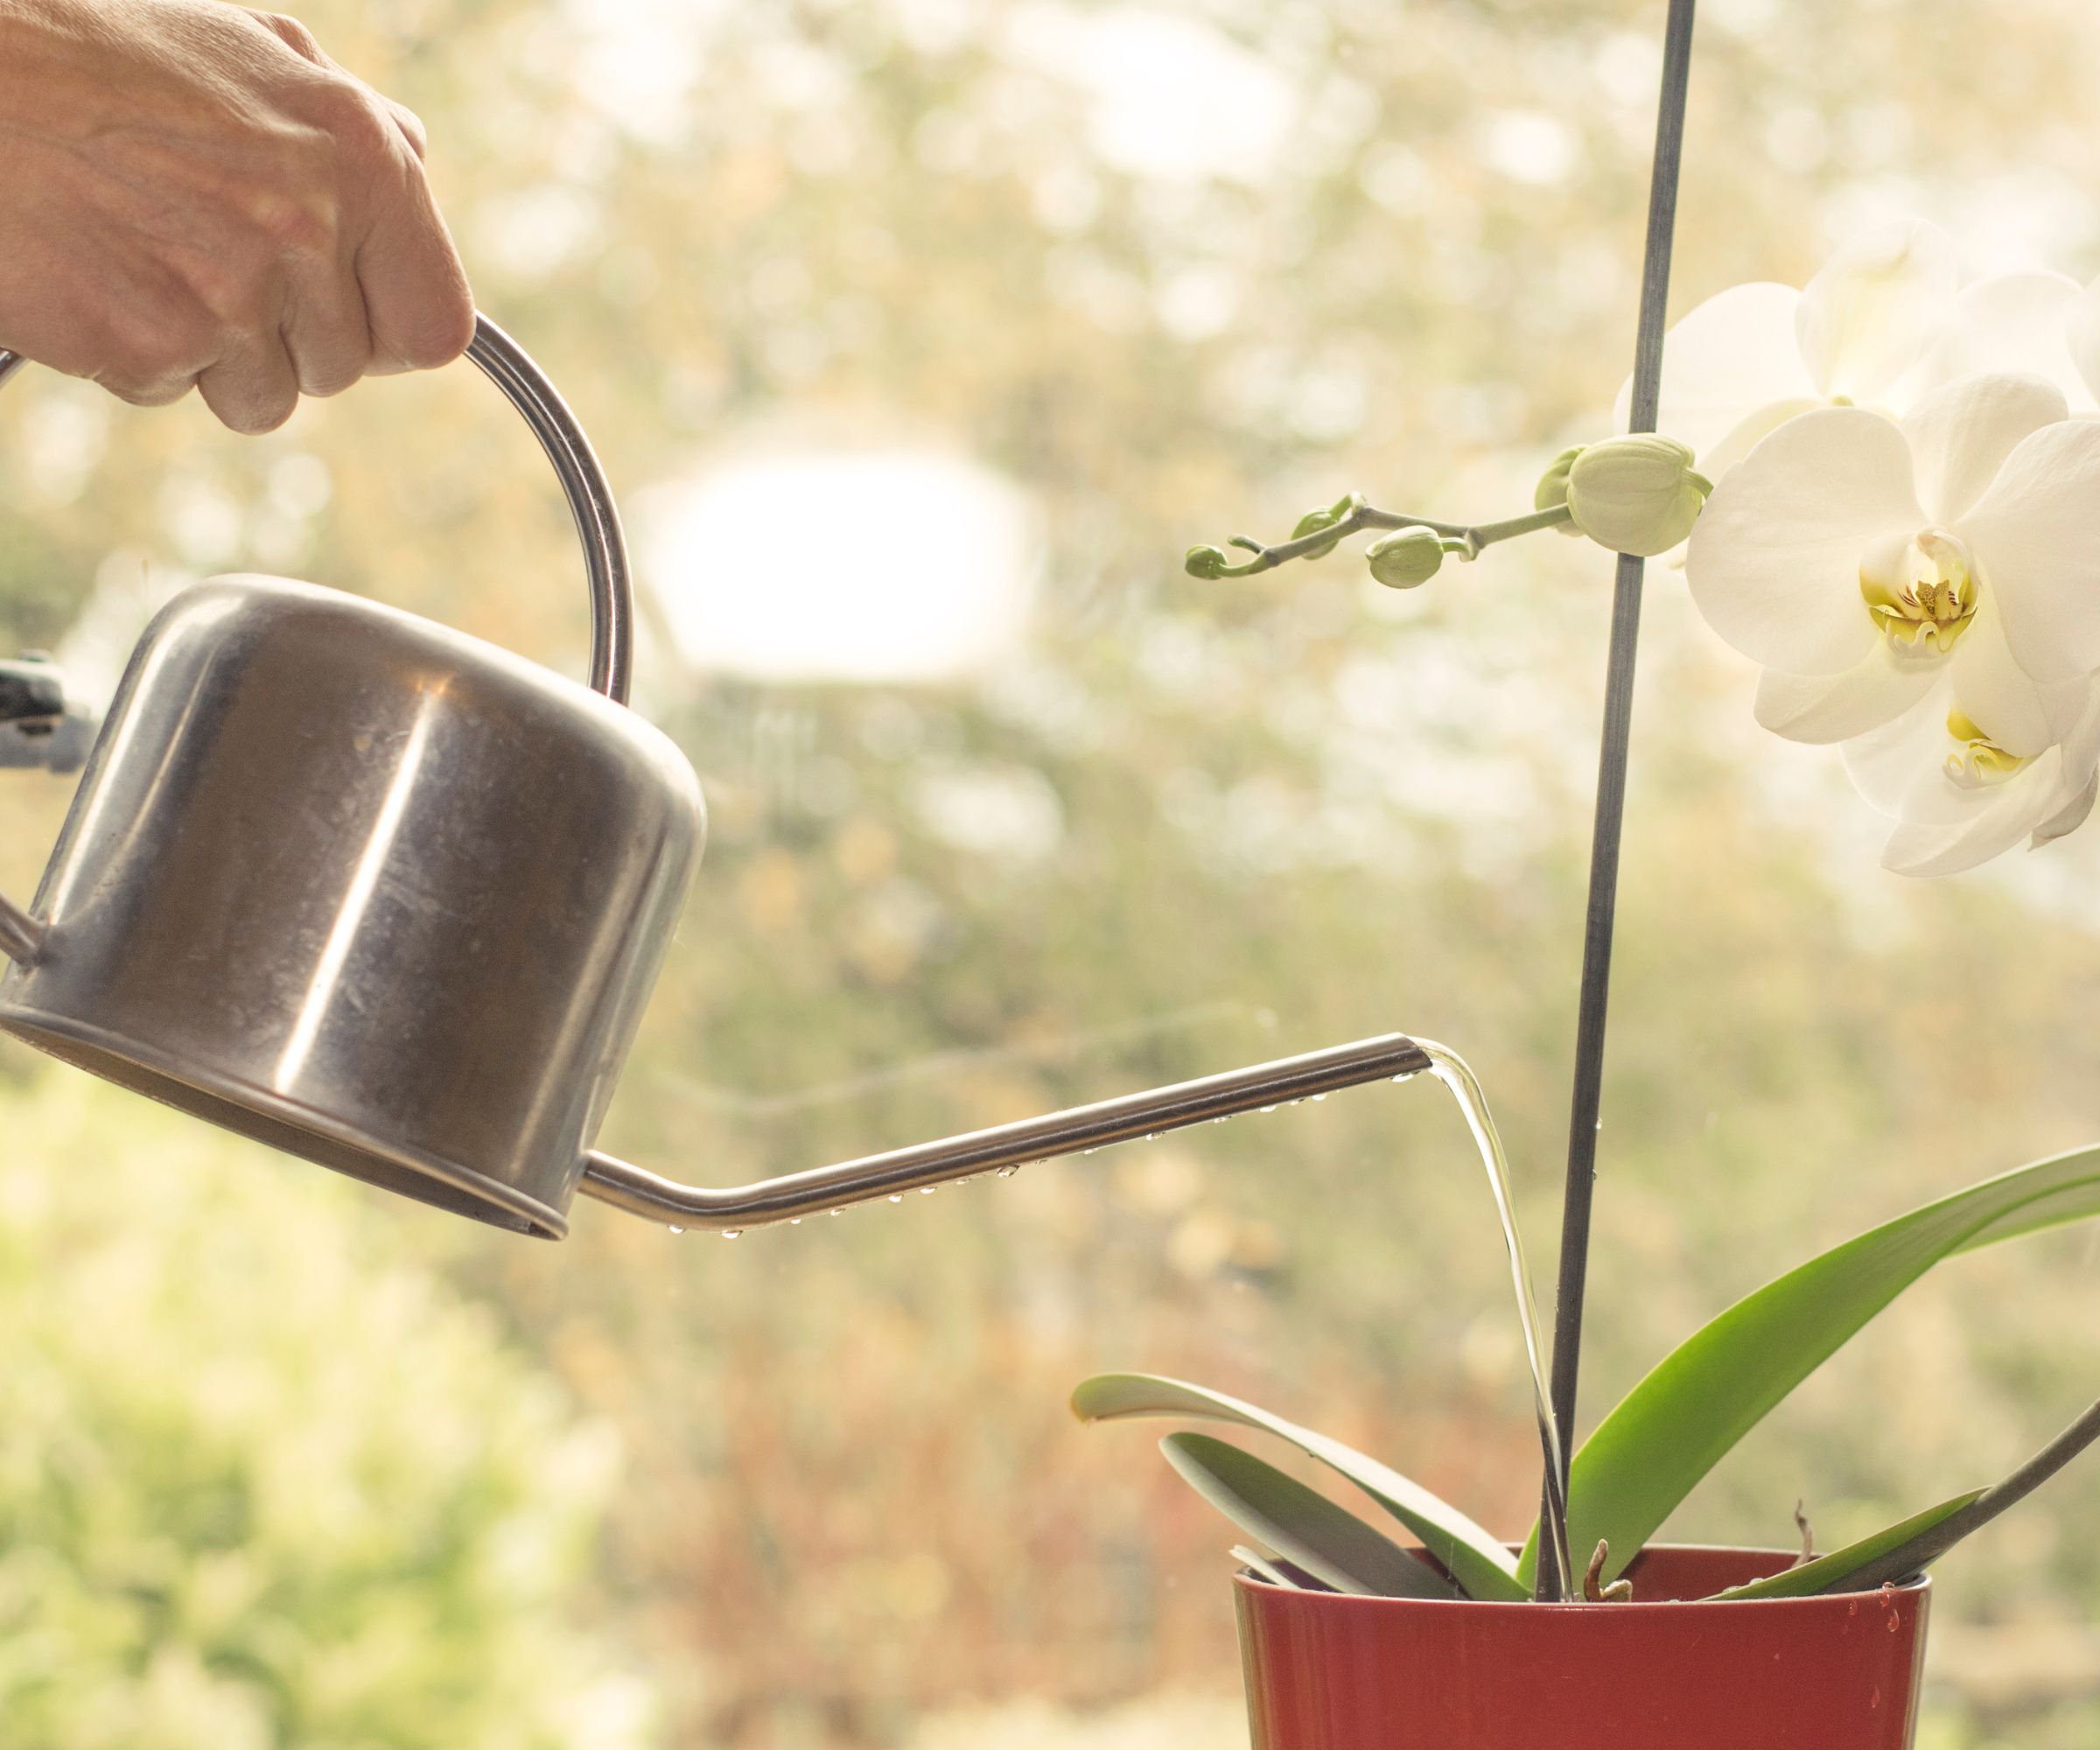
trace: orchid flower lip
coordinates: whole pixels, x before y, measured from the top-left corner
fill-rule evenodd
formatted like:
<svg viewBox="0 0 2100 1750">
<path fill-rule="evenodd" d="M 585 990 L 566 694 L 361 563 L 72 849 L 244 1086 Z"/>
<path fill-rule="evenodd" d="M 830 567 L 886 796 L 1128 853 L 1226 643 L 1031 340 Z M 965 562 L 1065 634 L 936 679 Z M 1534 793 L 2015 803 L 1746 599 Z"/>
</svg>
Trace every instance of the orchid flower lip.
<svg viewBox="0 0 2100 1750">
<path fill-rule="evenodd" d="M 1978 602 L 1974 559 L 1966 542 L 1947 529 L 1931 526 L 1913 535 L 1886 536 L 1869 547 L 1860 561 L 1859 586 L 1871 620 L 1899 658 L 1936 660 L 1949 654 L 1974 620 Z"/>
<path fill-rule="evenodd" d="M 1950 709 L 1946 718 L 1947 732 L 1956 745 L 1946 757 L 1942 766 L 1950 781 L 1964 790 L 1979 789 L 1999 784 L 2032 763 L 2032 756 L 2019 756 L 2007 752 L 1958 708 Z"/>
</svg>

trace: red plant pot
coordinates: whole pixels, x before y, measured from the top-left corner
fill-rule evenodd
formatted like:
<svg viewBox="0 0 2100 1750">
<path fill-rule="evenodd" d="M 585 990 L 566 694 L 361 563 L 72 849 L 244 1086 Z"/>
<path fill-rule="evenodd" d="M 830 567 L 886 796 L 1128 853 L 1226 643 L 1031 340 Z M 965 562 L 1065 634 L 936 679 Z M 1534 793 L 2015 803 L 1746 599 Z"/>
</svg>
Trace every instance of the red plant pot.
<svg viewBox="0 0 2100 1750">
<path fill-rule="evenodd" d="M 1235 1586 L 1254 1750 L 1908 1750 L 1913 1738 L 1930 1583 L 1847 1595 L 1737 1602 L 1689 1602 L 1789 1565 L 1783 1552 L 1670 1546 L 1648 1549 L 1628 1569 L 1636 1602 L 1563 1606 L 1369 1598 L 1285 1590 L 1241 1573 Z"/>
</svg>

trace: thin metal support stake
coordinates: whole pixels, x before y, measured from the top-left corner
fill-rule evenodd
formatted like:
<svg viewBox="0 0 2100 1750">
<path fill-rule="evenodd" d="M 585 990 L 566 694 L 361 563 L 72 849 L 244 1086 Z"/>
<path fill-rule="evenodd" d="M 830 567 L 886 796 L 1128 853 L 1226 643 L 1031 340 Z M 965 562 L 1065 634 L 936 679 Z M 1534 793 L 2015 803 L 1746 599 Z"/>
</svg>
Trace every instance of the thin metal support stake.
<svg viewBox="0 0 2100 1750">
<path fill-rule="evenodd" d="M 1613 937 L 1644 561 L 1620 554 L 1617 565 L 1591 862 L 1550 1390 L 1564 1455 L 1573 1450 Z M 1694 15 L 1694 0 L 1670 0 L 1667 22 L 1628 430 L 1652 432 L 1656 424 Z M 1562 1594 L 1567 1577 L 1554 1573 L 1551 1550 L 1541 1546 L 1536 1592 L 1542 1600 Z"/>
</svg>

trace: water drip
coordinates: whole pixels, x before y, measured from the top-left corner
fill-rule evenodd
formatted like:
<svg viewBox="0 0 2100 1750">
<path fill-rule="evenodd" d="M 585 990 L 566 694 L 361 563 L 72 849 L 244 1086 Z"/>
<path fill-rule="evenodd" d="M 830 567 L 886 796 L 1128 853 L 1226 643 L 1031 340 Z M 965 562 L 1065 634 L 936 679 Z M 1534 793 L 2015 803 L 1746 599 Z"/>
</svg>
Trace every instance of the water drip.
<svg viewBox="0 0 2100 1750">
<path fill-rule="evenodd" d="M 1460 1107 L 1475 1142 L 1494 1195 L 1509 1258 L 1511 1277 L 1534 1392 L 1535 1409 L 1548 1475 L 1546 1526 L 1559 1558 L 1559 1573 L 1564 1595 L 1570 1576 L 1577 1572 L 1571 1564 L 1567 1544 L 1566 1505 L 1560 1479 L 1564 1475 L 1562 1439 L 1547 1390 L 1543 1359 L 1544 1347 L 1529 1269 L 1515 1212 L 1507 1158 L 1483 1092 L 1470 1068 L 1457 1054 L 1431 1040 L 1416 1040 L 1431 1061 L 1430 1074 L 1446 1087 Z"/>
</svg>

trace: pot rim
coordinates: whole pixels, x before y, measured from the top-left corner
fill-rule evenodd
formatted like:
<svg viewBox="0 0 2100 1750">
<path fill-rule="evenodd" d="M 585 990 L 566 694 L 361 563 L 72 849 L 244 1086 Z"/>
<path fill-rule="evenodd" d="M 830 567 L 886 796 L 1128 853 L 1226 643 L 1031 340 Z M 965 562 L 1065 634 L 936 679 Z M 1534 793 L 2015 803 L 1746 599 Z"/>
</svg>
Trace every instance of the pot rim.
<svg viewBox="0 0 2100 1750">
<path fill-rule="evenodd" d="M 1571 1616 L 1604 1610 L 1646 1614 L 1693 1609 L 1726 1612 L 1816 1609 L 1828 1611 L 1886 1594 L 1922 1599 L 1928 1595 L 1933 1580 L 1928 1572 L 1899 1586 L 1892 1583 L 1866 1592 L 1819 1593 L 1802 1597 L 1765 1599 L 1633 1600 L 1595 1604 L 1581 1600 L 1563 1602 L 1516 1601 L 1461 1598 L 1412 1599 L 1320 1592 L 1277 1586 L 1242 1566 L 1232 1575 L 1235 1586 L 1253 1596 L 1309 1600 L 1307 1607 L 1376 1612 L 1457 1609 Z M 1715 1552 L 1775 1557 L 1789 1562 L 1798 1552 L 1757 1546 L 1700 1544 L 1663 1544 L 1644 1545 L 1643 1554 L 1652 1551 Z"/>
</svg>

